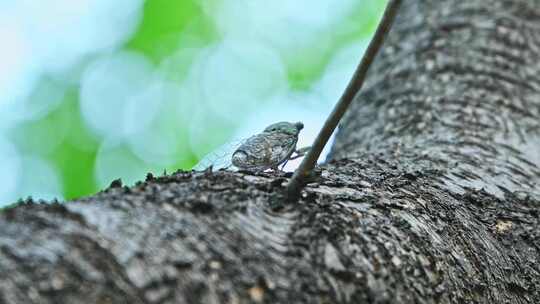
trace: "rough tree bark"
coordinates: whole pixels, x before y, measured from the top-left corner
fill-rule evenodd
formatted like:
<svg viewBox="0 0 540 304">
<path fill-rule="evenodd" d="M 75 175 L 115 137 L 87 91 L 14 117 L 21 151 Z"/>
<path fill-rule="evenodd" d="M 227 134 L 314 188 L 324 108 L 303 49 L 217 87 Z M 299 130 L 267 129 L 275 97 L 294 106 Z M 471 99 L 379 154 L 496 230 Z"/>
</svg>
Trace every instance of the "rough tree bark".
<svg viewBox="0 0 540 304">
<path fill-rule="evenodd" d="M 181 172 L 147 180 L 131 188 L 116 185 L 96 195 L 64 204 L 24 204 L 0 213 L 0 303 L 439 303 L 540 303 L 540 249 L 539 200 L 540 168 L 540 2 L 528 0 L 406 0 L 388 40 L 374 66 L 365 92 L 359 95 L 339 131 L 329 162 L 323 166 L 320 178 L 307 186 L 299 203 L 279 207 L 285 177 L 228 172 Z"/>
</svg>

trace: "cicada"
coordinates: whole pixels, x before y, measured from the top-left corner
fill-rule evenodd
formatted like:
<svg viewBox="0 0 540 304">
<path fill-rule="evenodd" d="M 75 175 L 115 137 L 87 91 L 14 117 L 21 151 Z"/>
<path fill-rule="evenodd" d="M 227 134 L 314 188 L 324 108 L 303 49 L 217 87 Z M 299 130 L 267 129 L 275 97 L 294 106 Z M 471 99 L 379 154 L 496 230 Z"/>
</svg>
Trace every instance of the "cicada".
<svg viewBox="0 0 540 304">
<path fill-rule="evenodd" d="M 296 149 L 299 134 L 304 126 L 302 122 L 290 123 L 292 122 L 279 122 L 268 126 L 263 131 L 244 140 L 240 141 L 238 145 L 231 149 L 231 145 L 225 145 L 203 158 L 194 168 L 196 170 L 202 170 L 212 166 L 212 168 L 229 168 L 257 172 L 261 172 L 270 169 L 278 172 L 280 165 L 282 169 L 289 160 L 303 156 L 306 150 L 305 148 L 300 150 Z M 227 150 L 234 151 L 228 154 Z"/>
</svg>

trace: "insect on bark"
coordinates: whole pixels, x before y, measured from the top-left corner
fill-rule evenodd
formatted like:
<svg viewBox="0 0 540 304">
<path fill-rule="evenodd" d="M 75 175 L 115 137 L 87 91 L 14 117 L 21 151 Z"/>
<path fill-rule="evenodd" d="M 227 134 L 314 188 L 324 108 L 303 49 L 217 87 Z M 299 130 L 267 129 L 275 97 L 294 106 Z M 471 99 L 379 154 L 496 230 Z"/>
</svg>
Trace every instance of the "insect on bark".
<svg viewBox="0 0 540 304">
<path fill-rule="evenodd" d="M 211 166 L 219 168 L 230 168 L 256 172 L 261 172 L 270 169 L 275 171 L 279 171 L 279 165 L 283 168 L 289 160 L 303 156 L 306 149 L 296 150 L 296 145 L 298 141 L 298 135 L 304 126 L 302 122 L 291 123 L 289 122 L 279 122 L 268 126 L 262 132 L 241 141 L 235 145 L 226 145 L 205 157 L 193 168 L 199 170 L 205 169 Z M 231 154 L 225 150 L 233 151 Z M 225 163 L 221 158 L 225 158 Z"/>
</svg>

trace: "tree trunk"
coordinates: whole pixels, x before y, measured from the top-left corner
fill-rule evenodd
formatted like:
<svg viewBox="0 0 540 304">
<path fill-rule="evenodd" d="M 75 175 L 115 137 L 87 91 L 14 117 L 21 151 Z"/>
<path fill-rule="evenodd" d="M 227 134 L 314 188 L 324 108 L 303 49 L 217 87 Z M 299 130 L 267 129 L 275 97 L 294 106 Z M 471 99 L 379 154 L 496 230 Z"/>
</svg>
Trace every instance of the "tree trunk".
<svg viewBox="0 0 540 304">
<path fill-rule="evenodd" d="M 181 172 L 147 180 L 131 188 L 114 185 L 98 195 L 63 204 L 24 204 L 0 213 L 0 303 L 540 303 L 540 63 L 540 2 L 528 0 L 407 0 L 402 6 L 398 19 L 371 72 L 365 91 L 357 97 L 339 131 L 329 162 L 321 167 L 321 176 L 306 187 L 298 204 L 283 204 L 284 177 L 233 172 Z"/>
</svg>

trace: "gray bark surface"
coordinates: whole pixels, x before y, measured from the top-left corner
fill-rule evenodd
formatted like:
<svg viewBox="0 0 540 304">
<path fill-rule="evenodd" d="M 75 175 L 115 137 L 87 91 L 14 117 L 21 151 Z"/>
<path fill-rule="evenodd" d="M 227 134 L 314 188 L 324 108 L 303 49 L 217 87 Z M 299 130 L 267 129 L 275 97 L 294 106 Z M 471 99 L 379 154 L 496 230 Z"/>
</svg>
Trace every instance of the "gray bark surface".
<svg viewBox="0 0 540 304">
<path fill-rule="evenodd" d="M 398 19 L 372 70 L 364 92 L 358 96 L 340 128 L 329 161 L 321 167 L 321 175 L 306 187 L 298 204 L 283 204 L 282 190 L 288 177 L 237 172 L 182 172 L 156 178 L 150 177 L 133 187 L 122 187 L 118 182 L 99 194 L 64 204 L 38 204 L 31 202 L 0 212 L 0 303 L 407 303 L 540 303 L 540 42 L 540 2 L 527 0 L 456 0 L 434 1 L 408 0 L 403 3 Z"/>
</svg>

